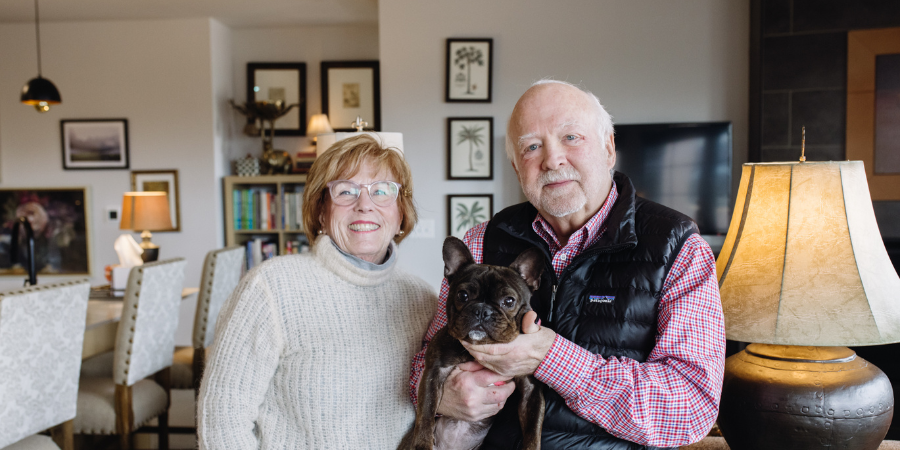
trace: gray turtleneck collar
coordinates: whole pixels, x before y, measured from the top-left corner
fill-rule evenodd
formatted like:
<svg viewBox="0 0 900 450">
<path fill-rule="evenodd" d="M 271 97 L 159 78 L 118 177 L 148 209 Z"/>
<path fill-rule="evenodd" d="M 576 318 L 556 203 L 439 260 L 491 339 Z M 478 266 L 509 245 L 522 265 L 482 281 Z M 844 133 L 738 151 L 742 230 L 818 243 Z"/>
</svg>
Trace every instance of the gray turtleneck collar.
<svg viewBox="0 0 900 450">
<path fill-rule="evenodd" d="M 380 264 L 376 264 L 362 259 L 346 252 L 342 249 L 332 240 L 331 241 L 332 245 L 353 265 L 364 270 L 375 271 L 380 271 L 389 267 L 393 264 L 395 257 L 395 253 L 393 250 L 393 241 L 388 246 L 384 261 Z"/>
</svg>

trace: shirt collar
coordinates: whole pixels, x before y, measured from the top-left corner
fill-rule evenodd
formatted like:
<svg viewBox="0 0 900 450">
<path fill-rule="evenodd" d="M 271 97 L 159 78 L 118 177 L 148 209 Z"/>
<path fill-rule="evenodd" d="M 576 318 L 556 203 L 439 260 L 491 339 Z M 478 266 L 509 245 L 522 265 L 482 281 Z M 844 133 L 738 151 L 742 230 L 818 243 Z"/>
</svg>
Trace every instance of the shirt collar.
<svg viewBox="0 0 900 450">
<path fill-rule="evenodd" d="M 605 222 L 614 203 L 616 202 L 618 195 L 615 182 L 612 182 L 610 191 L 606 199 L 598 212 L 593 216 L 580 228 L 573 233 L 570 237 L 566 247 L 574 245 L 578 248 L 579 252 L 595 244 L 605 229 Z M 549 222 L 538 212 L 532 224 L 534 230 L 548 245 L 552 255 L 562 248 L 558 238 Z"/>
</svg>

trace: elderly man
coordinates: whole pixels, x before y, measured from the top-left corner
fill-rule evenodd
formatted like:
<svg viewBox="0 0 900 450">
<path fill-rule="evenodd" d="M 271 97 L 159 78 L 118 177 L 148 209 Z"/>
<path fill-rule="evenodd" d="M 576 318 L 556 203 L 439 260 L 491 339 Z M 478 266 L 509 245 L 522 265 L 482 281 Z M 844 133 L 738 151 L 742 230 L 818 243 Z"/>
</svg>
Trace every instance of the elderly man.
<svg viewBox="0 0 900 450">
<path fill-rule="evenodd" d="M 521 439 L 514 407 L 502 408 L 514 388 L 511 377 L 530 373 L 545 384 L 546 411 L 542 437 L 542 449 L 621 449 L 674 447 L 697 441 L 707 433 L 717 416 L 724 362 L 724 324 L 717 283 L 714 256 L 689 217 L 636 196 L 628 177 L 612 171 L 616 158 L 611 118 L 594 95 L 563 82 L 542 80 L 525 92 L 513 110 L 507 132 L 507 151 L 528 202 L 510 207 L 468 232 L 464 240 L 478 263 L 509 265 L 520 252 L 532 246 L 544 250 L 547 265 L 538 291 L 531 300 L 535 313 L 526 314 L 523 334 L 510 344 L 464 345 L 477 361 L 461 365 L 448 377 L 438 411 L 443 416 L 472 421 L 498 414 L 483 448 L 517 448 Z M 444 280 L 437 314 L 425 336 L 425 347 L 435 332 L 446 324 L 445 307 L 448 283 Z M 413 359 L 410 387 L 415 402 L 425 349 Z"/>
</svg>

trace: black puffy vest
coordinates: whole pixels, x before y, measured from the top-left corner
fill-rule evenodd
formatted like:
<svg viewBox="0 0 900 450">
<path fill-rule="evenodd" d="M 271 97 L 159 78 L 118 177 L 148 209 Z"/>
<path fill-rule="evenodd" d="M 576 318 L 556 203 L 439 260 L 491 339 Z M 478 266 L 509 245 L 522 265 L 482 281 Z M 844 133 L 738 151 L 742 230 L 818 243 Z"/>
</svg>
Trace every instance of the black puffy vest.
<svg viewBox="0 0 900 450">
<path fill-rule="evenodd" d="M 504 209 L 491 220 L 486 230 L 484 242 L 484 264 L 510 265 L 520 253 L 530 247 L 538 247 L 545 252 L 545 266 L 539 289 L 531 299 L 532 306 L 546 326 L 578 345 L 605 358 L 623 356 L 642 362 L 647 359 L 656 342 L 658 306 L 664 281 L 685 240 L 698 230 L 690 218 L 671 209 L 636 196 L 632 183 L 624 174 L 616 173 L 614 178 L 619 195 L 605 222 L 606 230 L 596 243 L 573 260 L 558 279 L 552 268 L 548 246 L 533 230 L 532 223 L 538 211 L 528 202 Z M 556 392 L 545 386 L 546 411 L 542 435 L 542 450 L 581 449 L 628 450 L 650 448 L 616 438 L 602 428 L 583 419 L 571 411 Z M 521 446 L 521 434 L 515 411 L 516 402 L 511 399 L 497 417 L 482 449 L 515 449 Z"/>
</svg>

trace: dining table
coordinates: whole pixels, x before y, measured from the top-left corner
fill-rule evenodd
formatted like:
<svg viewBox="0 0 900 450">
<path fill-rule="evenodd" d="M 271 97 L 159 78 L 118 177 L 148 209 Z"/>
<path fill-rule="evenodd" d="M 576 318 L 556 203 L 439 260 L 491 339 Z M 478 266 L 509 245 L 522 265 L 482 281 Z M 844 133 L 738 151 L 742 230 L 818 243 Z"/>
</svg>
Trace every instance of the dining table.
<svg viewBox="0 0 900 450">
<path fill-rule="evenodd" d="M 82 356 L 82 360 L 113 350 L 115 346 L 115 340 L 123 306 L 123 297 L 116 297 L 106 289 L 92 289 L 88 303 Z M 200 288 L 190 287 L 182 289 L 182 302 L 191 299 L 195 300 Z"/>
</svg>

